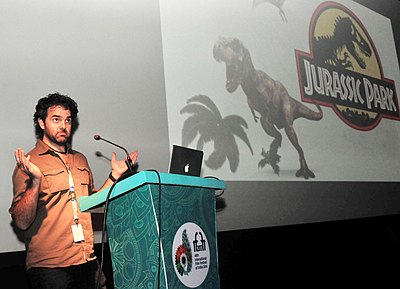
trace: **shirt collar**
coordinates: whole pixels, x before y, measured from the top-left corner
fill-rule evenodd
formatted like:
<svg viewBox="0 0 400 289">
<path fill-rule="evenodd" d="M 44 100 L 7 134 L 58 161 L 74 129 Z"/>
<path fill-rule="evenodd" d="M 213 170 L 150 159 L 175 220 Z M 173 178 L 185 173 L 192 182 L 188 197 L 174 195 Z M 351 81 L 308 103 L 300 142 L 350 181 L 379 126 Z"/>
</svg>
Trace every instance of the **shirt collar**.
<svg viewBox="0 0 400 289">
<path fill-rule="evenodd" d="M 38 139 L 36 143 L 36 147 L 38 150 L 38 155 L 46 155 L 44 154 L 56 155 L 56 153 L 52 150 L 50 149 L 48 145 L 44 143 L 41 139 Z M 66 153 L 71 154 L 73 153 L 73 151 L 70 144 L 68 142 L 66 145 Z"/>
</svg>

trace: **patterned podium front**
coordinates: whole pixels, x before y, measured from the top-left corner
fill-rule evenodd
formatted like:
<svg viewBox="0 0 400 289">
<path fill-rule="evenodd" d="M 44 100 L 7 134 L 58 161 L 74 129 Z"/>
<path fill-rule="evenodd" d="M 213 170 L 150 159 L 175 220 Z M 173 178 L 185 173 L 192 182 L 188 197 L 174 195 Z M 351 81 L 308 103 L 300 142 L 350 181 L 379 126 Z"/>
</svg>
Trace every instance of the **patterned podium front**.
<svg viewBox="0 0 400 289">
<path fill-rule="evenodd" d="M 217 237 L 215 201 L 215 190 L 225 188 L 224 182 L 220 180 L 154 172 L 150 171 L 143 171 L 116 184 L 111 193 L 108 207 L 107 222 L 107 232 L 112 262 L 115 289 L 136 288 L 219 288 Z M 79 202 L 82 211 L 95 207 L 104 203 L 110 188 L 88 197 L 82 197 Z"/>
</svg>

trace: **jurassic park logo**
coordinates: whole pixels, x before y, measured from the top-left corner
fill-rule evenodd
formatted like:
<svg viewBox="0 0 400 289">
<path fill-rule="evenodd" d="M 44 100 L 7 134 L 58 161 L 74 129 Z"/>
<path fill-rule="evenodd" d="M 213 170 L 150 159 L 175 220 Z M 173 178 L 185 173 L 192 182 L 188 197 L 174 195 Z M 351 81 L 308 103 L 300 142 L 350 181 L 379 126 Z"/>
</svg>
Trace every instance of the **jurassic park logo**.
<svg viewBox="0 0 400 289">
<path fill-rule="evenodd" d="M 311 103 L 315 103 L 332 108 L 335 112 L 346 124 L 355 129 L 366 131 L 371 130 L 377 126 L 382 118 L 386 118 L 396 120 L 400 119 L 398 100 L 394 81 L 384 77 L 378 53 L 371 38 L 360 20 L 347 8 L 335 2 L 325 2 L 318 6 L 313 15 L 309 29 L 309 37 L 310 53 L 295 50 L 302 101 Z"/>
</svg>

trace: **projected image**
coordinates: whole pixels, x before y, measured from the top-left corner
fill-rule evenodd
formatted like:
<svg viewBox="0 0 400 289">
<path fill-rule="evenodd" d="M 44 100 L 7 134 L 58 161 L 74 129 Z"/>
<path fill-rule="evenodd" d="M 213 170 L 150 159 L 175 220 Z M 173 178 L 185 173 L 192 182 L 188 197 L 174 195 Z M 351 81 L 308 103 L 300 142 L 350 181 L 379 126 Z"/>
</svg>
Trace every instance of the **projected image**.
<svg viewBox="0 0 400 289">
<path fill-rule="evenodd" d="M 390 21 L 376 13 L 352 1 L 287 0 L 283 1 L 252 0 L 232 1 L 193 0 L 185 2 L 174 0 L 160 3 L 166 95 L 170 146 L 179 144 L 204 151 L 203 175 L 213 175 L 225 180 L 290 181 L 396 181 L 400 179 L 398 164 L 400 160 L 400 114 L 397 94 L 400 76 Z"/>
<path fill-rule="evenodd" d="M 277 152 L 282 143 L 282 136 L 278 129 L 284 129 L 289 140 L 297 151 L 300 162 L 300 168 L 296 173 L 296 177 L 315 178 L 314 174 L 308 167 L 302 147 L 299 143 L 293 123 L 297 118 L 304 118 L 310 120 L 318 121 L 322 119 L 323 115 L 321 107 L 316 103 L 317 110 L 313 111 L 302 103 L 291 97 L 285 87 L 282 83 L 271 78 L 268 74 L 261 70 L 257 70 L 252 61 L 251 56 L 248 50 L 239 39 L 235 38 L 232 39 L 221 37 L 214 47 L 214 58 L 219 62 L 224 62 L 226 66 L 226 88 L 228 92 L 233 93 L 240 85 L 247 97 L 247 103 L 251 111 L 255 122 L 259 122 L 267 135 L 273 139 L 271 143 L 268 151 L 262 150 L 263 159 L 259 163 L 259 167 L 263 167 L 267 164 L 271 166 L 275 173 L 279 175 L 279 161 L 281 157 Z"/>
<path fill-rule="evenodd" d="M 365 131 L 374 129 L 380 122 L 384 118 L 399 120 L 399 106 L 393 81 L 384 78 L 379 58 L 374 43 L 370 37 L 368 32 L 356 15 L 343 6 L 336 4 L 332 6 L 327 4 L 319 6 L 314 15 L 310 29 L 310 53 L 297 50 L 296 54 L 303 101 L 312 102 L 316 101 L 321 104 L 332 108 L 339 118 L 352 128 Z"/>
<path fill-rule="evenodd" d="M 233 173 L 237 170 L 239 163 L 239 149 L 237 143 L 237 139 L 242 140 L 248 147 L 252 155 L 253 151 L 250 142 L 246 133 L 247 123 L 242 117 L 235 115 L 222 116 L 218 108 L 215 104 L 208 96 L 202 95 L 197 95 L 187 100 L 187 105 L 179 113 L 191 115 L 184 121 L 182 131 L 182 142 L 183 146 L 189 146 L 197 138 L 196 148 L 200 150 L 204 150 L 204 145 L 209 142 L 213 143 L 214 150 L 205 161 L 205 165 L 209 168 L 215 170 L 221 168 L 225 161 L 229 161 L 229 168 Z"/>
</svg>

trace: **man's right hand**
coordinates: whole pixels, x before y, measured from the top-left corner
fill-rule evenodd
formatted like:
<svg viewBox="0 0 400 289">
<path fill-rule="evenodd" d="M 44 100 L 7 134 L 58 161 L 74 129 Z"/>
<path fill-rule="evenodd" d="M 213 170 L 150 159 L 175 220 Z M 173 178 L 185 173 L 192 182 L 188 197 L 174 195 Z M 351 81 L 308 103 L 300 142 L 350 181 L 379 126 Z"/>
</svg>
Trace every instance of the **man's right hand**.
<svg viewBox="0 0 400 289">
<path fill-rule="evenodd" d="M 31 162 L 30 161 L 30 155 L 26 156 L 24 152 L 21 148 L 18 148 L 15 152 L 15 157 L 17 165 L 20 169 L 30 177 L 33 182 L 36 178 L 36 180 L 40 180 L 42 174 L 40 170 L 36 165 Z"/>
</svg>

